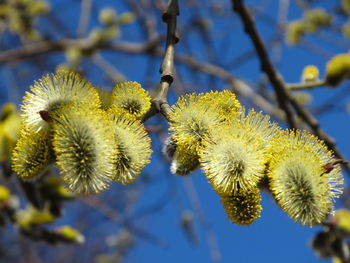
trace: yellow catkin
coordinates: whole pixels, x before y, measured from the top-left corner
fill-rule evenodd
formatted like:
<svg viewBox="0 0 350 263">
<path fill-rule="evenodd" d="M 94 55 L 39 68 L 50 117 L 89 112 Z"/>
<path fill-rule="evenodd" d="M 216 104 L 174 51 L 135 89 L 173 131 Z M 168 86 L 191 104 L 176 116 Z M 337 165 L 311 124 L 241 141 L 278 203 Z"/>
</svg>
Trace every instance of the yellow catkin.
<svg viewBox="0 0 350 263">
<path fill-rule="evenodd" d="M 0 204 L 8 200 L 9 200 L 10 196 L 11 198 L 11 193 L 9 189 L 5 186 L 4 185 L 0 185 Z"/>
<path fill-rule="evenodd" d="M 142 88 L 140 84 L 136 82 L 125 82 L 120 84 L 116 85 L 112 91 L 112 96 L 111 101 L 112 105 L 117 111 L 121 110 L 127 113 L 132 115 L 136 118 L 140 118 L 150 109 L 151 105 L 151 98 L 146 90 Z"/>
<path fill-rule="evenodd" d="M 71 104 L 56 112 L 53 118 L 53 127 L 54 131 L 53 144 L 57 160 L 56 162 L 61 171 L 61 175 L 70 190 L 76 193 L 82 193 L 86 194 L 93 193 L 97 193 L 108 188 L 114 176 L 115 163 L 118 153 L 115 143 L 113 127 L 105 112 L 99 109 L 95 109 L 85 108 L 78 104 Z"/>
<path fill-rule="evenodd" d="M 272 141 L 271 156 L 269 163 L 268 175 L 270 183 L 270 189 L 279 206 L 293 219 L 304 225 L 312 226 L 323 221 L 333 208 L 333 198 L 338 197 L 341 192 L 341 186 L 343 181 L 339 165 L 335 165 L 334 169 L 327 171 L 324 166 L 334 161 L 332 152 L 328 151 L 323 141 L 305 131 L 301 132 L 292 130 L 287 130 L 276 140 Z"/>
<path fill-rule="evenodd" d="M 242 132 L 236 133 L 231 133 L 221 130 L 220 136 L 216 136 L 205 144 L 204 150 L 200 154 L 201 158 L 202 170 L 204 171 L 209 182 L 220 195 L 229 195 L 233 192 L 241 189 L 245 190 L 256 186 L 263 177 L 264 173 L 266 158 L 266 152 L 259 142 L 254 139 L 249 133 Z"/>
<path fill-rule="evenodd" d="M 268 149 L 270 146 L 270 140 L 276 136 L 279 130 L 277 125 L 270 122 L 268 117 L 256 112 L 252 110 L 247 113 L 242 109 L 241 115 L 237 118 L 231 121 L 229 126 L 220 129 L 220 133 L 217 133 L 205 142 L 203 149 L 200 153 L 202 169 L 206 174 L 208 180 L 216 191 L 221 195 L 229 195 L 241 189 L 246 190 L 257 186 L 264 176 L 265 165 L 268 160 Z"/>
<path fill-rule="evenodd" d="M 225 90 L 220 92 L 218 91 L 211 91 L 200 96 L 199 97 L 199 101 L 201 101 L 204 103 L 211 105 L 218 114 L 223 121 L 232 119 L 238 116 L 240 112 L 241 106 L 238 100 L 237 99 L 235 94 L 227 90 Z"/>
<path fill-rule="evenodd" d="M 44 76 L 31 87 L 31 91 L 26 93 L 23 99 L 23 103 L 21 107 L 23 120 L 28 128 L 29 129 L 36 132 L 42 130 L 48 130 L 50 126 L 49 123 L 49 115 L 52 114 L 63 106 L 67 105 L 73 102 L 85 103 L 87 107 L 94 108 L 99 108 L 101 105 L 98 93 L 92 86 L 90 82 L 87 81 L 77 74 L 63 70 L 59 70 L 56 74 L 52 74 Z M 46 119 L 39 113 L 47 114 Z"/>
<path fill-rule="evenodd" d="M 123 114 L 123 111 L 116 112 L 115 110 L 111 110 L 108 112 L 109 118 L 113 124 L 116 145 L 119 153 L 116 159 L 116 170 L 115 180 L 124 184 L 133 182 L 144 167 L 150 162 L 151 151 L 151 141 L 143 125 L 139 120 L 132 118 L 128 118 L 128 115 Z"/>
<path fill-rule="evenodd" d="M 170 171 L 174 174 L 180 176 L 188 175 L 190 173 L 196 170 L 199 166 L 199 157 L 196 151 L 196 149 L 185 144 L 179 143 L 176 146 L 176 150 L 172 159 Z"/>
<path fill-rule="evenodd" d="M 259 190 L 256 188 L 254 188 L 246 191 L 239 191 L 234 194 L 226 196 L 221 197 L 221 201 L 228 217 L 231 222 L 235 224 L 244 225 L 248 225 L 254 222 L 258 218 L 260 217 L 260 212 L 263 210 L 260 204 L 261 200 L 261 196 Z"/>
<path fill-rule="evenodd" d="M 38 132 L 33 132 L 24 127 L 21 132 L 20 137 L 13 152 L 12 159 L 12 169 L 20 178 L 25 179 L 33 179 L 39 176 L 50 162 L 51 158 L 51 152 L 50 148 L 51 146 L 50 137 L 49 133 L 44 131 Z"/>
<path fill-rule="evenodd" d="M 169 116 L 170 120 L 170 125 L 169 130 L 173 132 L 171 135 L 173 142 L 180 147 L 181 151 L 175 152 L 176 159 L 173 161 L 171 170 L 177 174 L 185 175 L 185 171 L 190 172 L 194 170 L 197 165 L 192 165 L 188 166 L 188 160 L 193 160 L 194 164 L 199 162 L 198 154 L 203 144 L 205 138 L 210 138 L 211 134 L 217 129 L 223 125 L 223 119 L 213 103 L 213 94 L 209 95 L 205 98 L 205 94 L 194 95 L 196 94 L 188 94 L 179 98 L 176 104 L 172 106 L 172 111 Z M 180 163 L 183 161 L 187 162 L 187 163 Z"/>
</svg>

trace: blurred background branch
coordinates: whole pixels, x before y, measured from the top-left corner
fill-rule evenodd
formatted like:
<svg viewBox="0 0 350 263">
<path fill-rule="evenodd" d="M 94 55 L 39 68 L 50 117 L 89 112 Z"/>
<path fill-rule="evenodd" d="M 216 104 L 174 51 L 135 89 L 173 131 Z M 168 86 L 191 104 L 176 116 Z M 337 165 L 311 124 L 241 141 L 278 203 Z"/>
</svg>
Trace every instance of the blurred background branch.
<svg viewBox="0 0 350 263">
<path fill-rule="evenodd" d="M 200 172 L 195 173 L 191 178 L 175 178 L 169 171 L 169 162 L 160 154 L 167 133 L 167 114 L 179 96 L 188 93 L 228 89 L 235 93 L 244 106 L 261 110 L 283 126 L 308 129 L 324 141 L 337 158 L 342 159 L 344 170 L 350 175 L 349 156 L 349 75 L 344 75 L 338 85 L 330 86 L 327 79 L 327 64 L 334 55 L 347 53 L 350 45 L 349 1 L 282 1 L 259 0 L 249 1 L 145 0 L 102 1 L 84 0 L 79 1 L 8 0 L 0 2 L 0 71 L 1 77 L 0 94 L 2 109 L 0 121 L 0 159 L 1 163 L 0 192 L 0 219 L 1 231 L 0 262 L 111 262 L 157 260 L 170 262 L 191 259 L 216 262 L 269 260 L 291 262 L 317 260 L 313 254 L 301 258 L 301 251 L 307 251 L 306 240 L 311 239 L 312 248 L 319 256 L 349 263 L 346 222 L 350 221 L 344 212 L 317 229 L 307 229 L 295 226 L 272 208 L 273 203 L 267 194 L 263 197 L 267 204 L 266 215 L 254 225 L 248 228 L 232 226 L 227 221 L 221 206 Z M 132 185 L 126 187 L 115 185 L 109 191 L 97 196 L 81 197 L 70 194 L 57 179 L 57 171 L 53 166 L 36 182 L 20 182 L 11 171 L 10 156 L 18 136 L 19 118 L 15 108 L 31 85 L 43 75 L 54 71 L 60 67 L 81 73 L 107 93 L 115 84 L 125 81 L 138 81 L 153 94 L 153 108 L 143 119 L 152 138 L 154 154 L 152 162 Z M 310 63 L 319 68 L 320 76 L 305 81 L 301 70 Z M 349 193 L 346 189 L 343 202 L 338 203 L 336 207 L 348 208 Z M 293 239 L 293 248 L 285 243 Z"/>
</svg>

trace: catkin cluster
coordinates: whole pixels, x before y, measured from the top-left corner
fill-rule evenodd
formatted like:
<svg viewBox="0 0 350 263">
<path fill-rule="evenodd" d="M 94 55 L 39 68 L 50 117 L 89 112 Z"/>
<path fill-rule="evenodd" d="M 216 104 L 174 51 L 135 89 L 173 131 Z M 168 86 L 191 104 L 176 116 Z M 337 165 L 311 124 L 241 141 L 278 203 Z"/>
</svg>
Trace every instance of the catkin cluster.
<svg viewBox="0 0 350 263">
<path fill-rule="evenodd" d="M 136 82 L 128 82 L 116 85 L 110 94 L 100 90 L 77 74 L 61 70 L 54 74 L 44 76 L 31 87 L 31 92 L 26 93 L 21 107 L 22 125 L 20 136 L 12 155 L 12 169 L 24 180 L 38 178 L 50 164 L 54 163 L 58 166 L 61 176 L 70 190 L 76 193 L 96 193 L 106 189 L 113 180 L 125 184 L 133 181 L 149 161 L 151 153 L 151 142 L 139 118 L 147 112 L 151 105 L 151 99 L 147 92 Z"/>
<path fill-rule="evenodd" d="M 245 225 L 250 224 L 259 217 L 262 209 L 260 203 L 261 199 L 260 190 L 267 183 L 270 192 L 280 207 L 293 219 L 304 225 L 312 226 L 321 222 L 333 211 L 333 198 L 339 196 L 343 181 L 339 165 L 335 160 L 332 152 L 328 150 L 324 142 L 306 131 L 292 130 L 283 130 L 275 123 L 270 122 L 269 117 L 253 110 L 248 111 L 240 105 L 234 94 L 226 90 L 222 92 L 212 92 L 205 94 L 191 94 L 180 97 L 177 103 L 172 107 L 173 111 L 170 115 L 170 137 L 165 144 L 164 151 L 171 159 L 171 173 L 182 176 L 190 173 L 200 166 L 206 175 L 207 180 L 221 197 L 224 209 L 232 223 Z"/>
</svg>

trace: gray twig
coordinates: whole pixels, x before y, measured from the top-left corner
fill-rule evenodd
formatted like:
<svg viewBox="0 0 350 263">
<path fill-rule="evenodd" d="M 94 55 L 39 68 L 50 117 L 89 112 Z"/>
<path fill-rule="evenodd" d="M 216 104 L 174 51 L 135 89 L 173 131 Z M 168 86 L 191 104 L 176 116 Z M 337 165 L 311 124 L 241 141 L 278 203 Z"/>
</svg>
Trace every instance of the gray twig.
<svg viewBox="0 0 350 263">
<path fill-rule="evenodd" d="M 169 120 L 168 116 L 171 109 L 167 101 L 167 96 L 168 90 L 172 83 L 174 78 L 174 51 L 175 45 L 179 40 L 179 39 L 176 33 L 176 27 L 177 17 L 179 14 L 179 8 L 177 0 L 169 0 L 167 9 L 164 13 L 162 17 L 163 22 L 167 24 L 167 31 L 166 44 L 165 51 L 162 63 L 160 68 L 161 78 L 160 83 L 157 88 L 153 97 L 152 102 L 152 107 L 150 111 L 144 116 L 142 120 L 145 121 L 149 118 L 155 114 L 159 112 L 168 120 Z"/>
<path fill-rule="evenodd" d="M 268 56 L 266 48 L 262 39 L 255 26 L 254 20 L 242 0 L 232 0 L 233 10 L 238 13 L 241 18 L 246 32 L 250 37 L 255 48 L 258 56 L 260 60 L 261 66 L 262 71 L 266 73 L 275 90 L 279 106 L 286 114 L 287 121 L 290 127 L 296 128 L 297 127 L 294 115 L 288 103 L 288 96 L 287 91 L 284 86 L 284 82 L 282 77 L 272 64 Z"/>
<path fill-rule="evenodd" d="M 297 90 L 312 89 L 318 87 L 324 86 L 326 82 L 324 81 L 326 80 L 318 80 L 320 81 L 316 81 L 301 83 L 296 83 L 286 84 L 286 88 L 289 90 Z"/>
<path fill-rule="evenodd" d="M 81 10 L 77 34 L 78 37 L 82 37 L 86 32 L 88 27 L 89 22 L 91 13 L 92 3 L 93 0 L 82 0 L 81 5 Z"/>
</svg>

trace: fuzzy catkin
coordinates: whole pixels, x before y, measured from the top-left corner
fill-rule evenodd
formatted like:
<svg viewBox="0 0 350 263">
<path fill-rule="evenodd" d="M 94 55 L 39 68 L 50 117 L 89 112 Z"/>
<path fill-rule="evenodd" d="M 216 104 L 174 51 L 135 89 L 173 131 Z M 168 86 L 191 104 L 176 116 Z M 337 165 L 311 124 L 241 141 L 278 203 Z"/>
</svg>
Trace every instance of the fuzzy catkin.
<svg viewBox="0 0 350 263">
<path fill-rule="evenodd" d="M 115 144 L 114 135 L 112 124 L 107 118 L 106 114 L 101 110 L 97 109 L 93 110 L 73 104 L 63 108 L 55 115 L 53 124 L 54 132 L 53 144 L 57 159 L 57 164 L 61 171 L 61 175 L 70 190 L 74 192 L 87 194 L 92 193 L 97 193 L 108 188 L 114 176 L 114 172 L 115 160 L 119 154 Z"/>
</svg>

